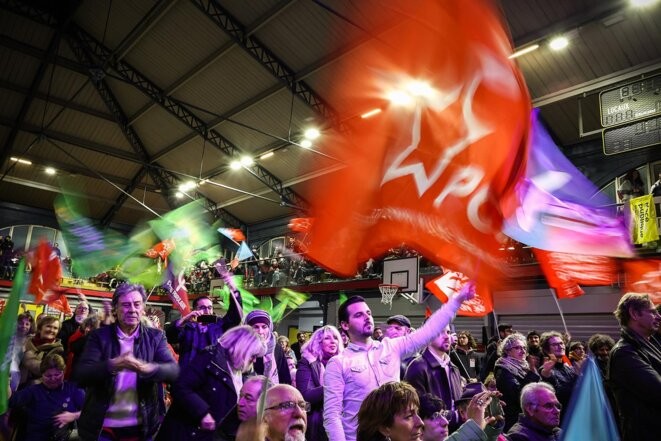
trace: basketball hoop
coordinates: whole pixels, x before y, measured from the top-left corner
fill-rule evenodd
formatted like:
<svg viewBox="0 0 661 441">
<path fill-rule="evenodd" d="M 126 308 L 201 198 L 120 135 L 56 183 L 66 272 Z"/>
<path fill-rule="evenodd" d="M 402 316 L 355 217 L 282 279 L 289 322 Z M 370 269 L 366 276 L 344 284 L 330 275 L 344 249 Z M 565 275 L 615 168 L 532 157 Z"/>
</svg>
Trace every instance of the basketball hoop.
<svg viewBox="0 0 661 441">
<path fill-rule="evenodd" d="M 381 303 L 390 305 L 390 309 L 392 309 L 392 305 L 393 299 L 400 287 L 398 285 L 388 284 L 379 284 L 379 290 L 382 295 Z"/>
</svg>

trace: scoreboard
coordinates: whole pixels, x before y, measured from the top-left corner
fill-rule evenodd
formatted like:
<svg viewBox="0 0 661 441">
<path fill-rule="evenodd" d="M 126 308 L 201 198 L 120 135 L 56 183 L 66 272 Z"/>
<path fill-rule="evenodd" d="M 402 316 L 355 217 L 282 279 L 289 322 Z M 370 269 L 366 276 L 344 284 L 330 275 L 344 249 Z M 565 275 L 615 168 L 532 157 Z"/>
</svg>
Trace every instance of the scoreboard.
<svg viewBox="0 0 661 441">
<path fill-rule="evenodd" d="M 609 155 L 651 146 L 661 142 L 661 74 L 638 80 L 623 86 L 603 91 L 599 94 L 601 122 L 603 128 L 602 137 L 604 153 Z"/>
</svg>

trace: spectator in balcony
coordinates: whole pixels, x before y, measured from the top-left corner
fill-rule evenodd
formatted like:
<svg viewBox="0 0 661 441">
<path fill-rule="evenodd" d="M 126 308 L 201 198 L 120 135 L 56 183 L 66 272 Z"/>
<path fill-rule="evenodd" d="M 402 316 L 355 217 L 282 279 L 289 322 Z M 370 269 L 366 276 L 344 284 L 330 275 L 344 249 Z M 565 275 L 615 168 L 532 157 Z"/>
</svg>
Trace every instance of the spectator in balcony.
<svg viewBox="0 0 661 441">
<path fill-rule="evenodd" d="M 503 401 L 507 404 L 504 409 L 505 423 L 504 431 L 508 431 L 517 421 L 519 415 L 522 411 L 519 401 L 520 395 L 524 386 L 528 384 L 540 381 L 540 377 L 535 371 L 531 369 L 526 359 L 526 349 L 527 345 L 525 337 L 521 334 L 515 333 L 506 337 L 501 343 L 498 350 L 500 357 L 496 362 L 494 370 L 497 388 L 503 395 Z"/>
<path fill-rule="evenodd" d="M 644 185 L 637 169 L 630 169 L 621 181 L 617 193 L 622 202 L 627 202 L 631 199 L 644 195 Z"/>
</svg>

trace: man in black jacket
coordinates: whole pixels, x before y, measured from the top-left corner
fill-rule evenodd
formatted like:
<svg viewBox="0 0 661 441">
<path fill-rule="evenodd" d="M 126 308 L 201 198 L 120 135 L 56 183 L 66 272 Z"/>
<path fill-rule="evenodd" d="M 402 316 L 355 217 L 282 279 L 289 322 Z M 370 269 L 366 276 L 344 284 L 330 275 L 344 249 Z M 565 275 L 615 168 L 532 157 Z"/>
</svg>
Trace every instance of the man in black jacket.
<svg viewBox="0 0 661 441">
<path fill-rule="evenodd" d="M 113 294 L 112 305 L 116 323 L 91 332 L 74 376 L 79 385 L 86 388 L 86 400 L 78 424 L 81 440 L 121 440 L 128 439 L 149 440 L 159 427 L 159 388 L 162 382 L 175 380 L 180 369 L 167 346 L 165 336 L 162 331 L 141 324 L 147 294 L 142 286 L 127 283 L 119 286 Z"/>
<path fill-rule="evenodd" d="M 622 297 L 614 313 L 621 326 L 621 337 L 611 351 L 608 368 L 608 378 L 616 401 L 620 419 L 623 441 L 658 439 L 658 420 L 661 415 L 661 355 L 661 344 L 658 339 L 652 337 L 659 329 L 661 322 L 661 316 L 654 307 L 648 295 L 629 293 Z"/>
</svg>

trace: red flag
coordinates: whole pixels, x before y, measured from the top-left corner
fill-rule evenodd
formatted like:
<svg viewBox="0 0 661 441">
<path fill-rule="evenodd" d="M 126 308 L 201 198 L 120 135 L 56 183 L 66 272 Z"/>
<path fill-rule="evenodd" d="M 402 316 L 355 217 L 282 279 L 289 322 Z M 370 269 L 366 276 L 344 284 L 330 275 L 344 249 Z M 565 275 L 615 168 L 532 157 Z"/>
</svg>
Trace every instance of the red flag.
<svg viewBox="0 0 661 441">
<path fill-rule="evenodd" d="M 183 270 L 175 277 L 171 262 L 167 268 L 167 281 L 162 286 L 166 291 L 175 308 L 181 312 L 183 316 L 191 312 L 188 299 L 187 289 L 185 285 L 184 272 Z"/>
<path fill-rule="evenodd" d="M 370 119 L 355 118 L 347 122 L 352 130 L 341 136 L 324 135 L 321 148 L 347 165 L 343 170 L 312 182 L 311 196 L 313 221 L 308 256 L 335 273 L 352 276 L 360 263 L 402 244 L 412 247 L 433 261 L 456 269 L 475 278 L 476 268 L 481 267 L 483 276 L 492 269 L 504 270 L 505 266 L 499 258 L 497 237 L 502 221 L 499 200 L 511 187 L 521 171 L 521 162 L 525 155 L 530 106 L 523 79 L 512 61 L 507 58 L 511 51 L 507 34 L 495 11 L 486 1 L 458 2 L 451 0 L 419 0 L 403 3 L 402 23 L 357 49 L 360 63 L 337 63 L 329 99 L 342 104 L 345 114 L 359 115 L 377 107 L 383 111 Z M 393 12 L 388 8 L 374 8 L 371 12 L 377 22 L 380 14 Z"/>
<path fill-rule="evenodd" d="M 51 307 L 60 311 L 66 314 L 72 314 L 73 312 L 71 309 L 66 296 L 65 293 L 68 289 L 63 289 L 59 289 L 51 290 L 44 298 L 44 302 Z"/>
<path fill-rule="evenodd" d="M 450 297 L 458 293 L 469 280 L 463 274 L 445 269 L 441 276 L 428 282 L 425 286 L 429 290 L 443 303 L 447 303 Z M 472 316 L 476 317 L 483 316 L 493 311 L 493 300 L 491 291 L 484 284 L 479 284 L 476 289 L 476 294 L 474 298 L 468 301 L 463 302 L 457 314 L 461 316 Z"/>
<path fill-rule="evenodd" d="M 649 294 L 654 304 L 661 304 L 661 259 L 647 259 L 645 260 L 632 260 L 624 261 L 623 265 L 625 273 L 625 289 L 629 292 L 644 293 Z"/>
<path fill-rule="evenodd" d="M 176 247 L 175 243 L 173 239 L 167 239 L 160 242 L 145 252 L 146 256 L 154 259 L 160 257 L 165 263 L 167 266 L 167 258 L 170 254 Z"/>
<path fill-rule="evenodd" d="M 62 270 L 59 258 L 48 243 L 42 240 L 35 251 L 31 262 L 32 268 L 32 275 L 29 286 L 28 292 L 35 296 L 35 303 L 40 304 L 49 291 L 58 287 L 62 278 Z"/>
<path fill-rule="evenodd" d="M 584 292 L 579 285 L 590 285 L 594 286 L 609 285 L 617 281 L 617 267 L 614 259 L 604 256 L 593 256 L 545 251 L 534 248 L 533 250 L 550 286 L 555 289 L 558 298 L 569 298 L 581 296 Z"/>
</svg>

